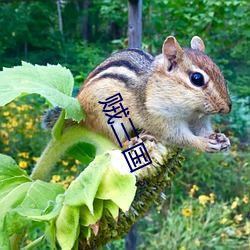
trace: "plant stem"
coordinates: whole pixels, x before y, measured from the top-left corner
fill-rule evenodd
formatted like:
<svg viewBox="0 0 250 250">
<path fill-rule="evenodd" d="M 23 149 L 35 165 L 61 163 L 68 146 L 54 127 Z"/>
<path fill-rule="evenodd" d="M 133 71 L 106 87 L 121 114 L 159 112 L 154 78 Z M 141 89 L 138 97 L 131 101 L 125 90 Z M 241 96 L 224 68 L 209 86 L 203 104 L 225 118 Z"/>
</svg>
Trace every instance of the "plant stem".
<svg viewBox="0 0 250 250">
<path fill-rule="evenodd" d="M 81 126 L 72 126 L 72 127 L 65 129 L 62 134 L 60 138 L 52 138 L 44 151 L 38 161 L 30 177 L 34 180 L 40 179 L 41 180 L 46 180 L 46 179 L 58 160 L 59 160 L 62 154 L 71 146 L 79 142 L 84 142 L 92 144 L 96 147 L 96 155 L 101 154 L 108 150 L 119 148 L 109 140 L 101 135 L 91 131 Z"/>
</svg>

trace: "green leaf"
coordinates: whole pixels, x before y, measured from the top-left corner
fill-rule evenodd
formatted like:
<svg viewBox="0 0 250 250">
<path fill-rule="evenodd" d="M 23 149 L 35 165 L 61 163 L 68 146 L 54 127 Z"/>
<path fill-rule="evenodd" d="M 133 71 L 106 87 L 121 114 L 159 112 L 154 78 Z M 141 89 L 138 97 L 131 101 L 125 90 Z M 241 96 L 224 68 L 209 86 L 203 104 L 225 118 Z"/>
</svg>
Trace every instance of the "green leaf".
<svg viewBox="0 0 250 250">
<path fill-rule="evenodd" d="M 79 220 L 80 208 L 78 207 L 74 207 L 66 205 L 64 205 L 61 210 L 59 216 L 56 221 L 56 237 L 62 249 L 67 250 L 71 250 L 73 247 L 78 237 L 79 231 Z"/>
<path fill-rule="evenodd" d="M 110 200 L 104 200 L 104 205 L 103 203 L 104 208 L 108 209 L 108 210 L 111 214 L 114 219 L 116 219 L 118 217 L 119 213 L 119 208 L 115 203 Z"/>
<path fill-rule="evenodd" d="M 93 203 L 96 193 L 106 171 L 109 165 L 110 155 L 107 153 L 96 157 L 94 161 L 72 182 L 67 190 L 66 189 L 64 203 L 71 206 L 81 206 L 86 204 L 92 214 L 93 214 Z"/>
<path fill-rule="evenodd" d="M 87 226 L 95 224 L 102 216 L 103 210 L 103 200 L 95 199 L 93 203 L 94 213 L 95 214 L 92 214 L 86 205 L 80 207 L 80 225 L 83 226 Z"/>
<path fill-rule="evenodd" d="M 33 65 L 22 61 L 22 66 L 17 66 L 13 68 L 4 68 L 2 72 L 0 72 L 0 107 L 8 103 L 13 100 L 18 96 L 36 93 L 44 97 L 54 106 L 59 106 L 65 110 L 66 114 L 66 118 L 71 118 L 79 122 L 84 116 L 81 105 L 76 98 L 71 97 L 73 89 L 74 80 L 70 71 L 64 67 L 60 65 L 49 65 L 45 66 Z"/>
<path fill-rule="evenodd" d="M 47 203 L 51 200 L 55 200 L 56 196 L 59 194 L 64 193 L 64 189 L 61 185 L 50 183 L 43 182 L 39 180 L 38 180 L 34 182 L 33 182 L 28 191 L 26 196 L 23 201 L 20 205 L 20 208 L 22 208 L 26 209 L 27 213 L 29 209 L 35 209 L 41 212 L 47 207 Z"/>
<path fill-rule="evenodd" d="M 95 157 L 96 152 L 96 148 L 91 144 L 83 142 L 78 142 L 80 143 L 75 144 L 68 149 L 66 153 L 67 154 L 75 159 L 77 159 L 78 160 L 86 165 L 87 165 L 91 162 L 92 162 Z"/>
<path fill-rule="evenodd" d="M 11 157 L 6 155 L 0 154 L 0 181 L 3 180 L 14 177 L 21 176 L 26 176 L 28 179 L 28 176 L 16 163 Z M 2 191 L 1 188 L 0 190 Z"/>
<path fill-rule="evenodd" d="M 13 177 L 3 180 L 0 181 L 0 202 L 2 198 L 3 198 L 14 189 L 18 186 L 22 184 L 23 183 L 27 182 L 31 182 L 30 178 L 29 178 L 25 176 L 16 176 L 18 177 Z"/>
<path fill-rule="evenodd" d="M 95 198 L 111 200 L 119 206 L 124 212 L 128 211 L 131 204 L 134 198 L 136 190 L 136 181 L 135 176 L 131 174 L 121 175 L 119 171 L 111 167 L 109 167 L 103 178 Z"/>
<path fill-rule="evenodd" d="M 43 235 L 41 236 L 35 240 L 33 241 L 29 244 L 22 248 L 20 249 L 23 250 L 30 250 L 35 249 L 35 247 L 39 246 L 44 240 L 45 236 Z"/>
</svg>

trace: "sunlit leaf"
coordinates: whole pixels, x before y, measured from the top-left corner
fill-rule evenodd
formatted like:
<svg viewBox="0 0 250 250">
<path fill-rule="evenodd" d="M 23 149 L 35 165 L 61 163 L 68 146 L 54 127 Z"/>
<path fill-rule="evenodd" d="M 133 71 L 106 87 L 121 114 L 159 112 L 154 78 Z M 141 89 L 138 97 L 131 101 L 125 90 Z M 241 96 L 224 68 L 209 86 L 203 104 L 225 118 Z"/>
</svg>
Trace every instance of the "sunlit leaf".
<svg viewBox="0 0 250 250">
<path fill-rule="evenodd" d="M 78 207 L 74 207 L 66 205 L 64 205 L 61 210 L 60 214 L 56 221 L 56 237 L 62 249 L 67 250 L 71 250 L 73 247 L 78 236 L 79 230 L 79 220 L 80 208 Z"/>
<path fill-rule="evenodd" d="M 54 106 L 58 106 L 65 109 L 66 114 L 66 118 L 71 118 L 74 120 L 79 121 L 84 118 L 83 112 L 79 102 L 76 98 L 71 97 L 72 95 L 74 81 L 72 75 L 70 71 L 64 67 L 60 65 L 50 65 L 44 66 L 34 65 L 24 62 L 23 61 L 21 66 L 17 66 L 13 68 L 4 68 L 2 72 L 0 72 L 0 107 L 12 101 L 17 97 L 29 94 L 35 93 L 40 95 L 46 98 L 48 102 Z"/>
</svg>

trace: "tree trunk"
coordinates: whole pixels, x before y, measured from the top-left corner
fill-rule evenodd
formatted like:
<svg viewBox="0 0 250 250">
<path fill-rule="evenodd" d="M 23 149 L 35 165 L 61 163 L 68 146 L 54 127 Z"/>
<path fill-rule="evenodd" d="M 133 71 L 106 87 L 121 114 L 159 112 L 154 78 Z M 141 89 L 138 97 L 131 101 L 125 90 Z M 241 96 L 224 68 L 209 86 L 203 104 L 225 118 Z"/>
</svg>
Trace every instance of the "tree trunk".
<svg viewBox="0 0 250 250">
<path fill-rule="evenodd" d="M 128 3 L 128 16 L 129 14 L 128 23 L 128 47 L 131 48 L 141 48 L 142 46 L 142 0 L 129 0 Z"/>
<path fill-rule="evenodd" d="M 82 39 L 86 41 L 88 41 L 89 37 L 88 28 L 88 14 L 87 10 L 88 12 L 89 1 L 87 0 L 83 0 L 82 3 L 82 8 L 83 12 L 82 17 Z"/>
<path fill-rule="evenodd" d="M 134 224 L 131 228 L 129 233 L 127 234 L 125 244 L 125 249 L 128 250 L 136 250 L 137 234 L 137 224 Z"/>
<path fill-rule="evenodd" d="M 57 0 L 57 9 L 58 13 L 59 25 L 59 29 L 62 36 L 63 36 L 63 26 L 62 17 L 60 4 L 60 0 Z"/>
</svg>

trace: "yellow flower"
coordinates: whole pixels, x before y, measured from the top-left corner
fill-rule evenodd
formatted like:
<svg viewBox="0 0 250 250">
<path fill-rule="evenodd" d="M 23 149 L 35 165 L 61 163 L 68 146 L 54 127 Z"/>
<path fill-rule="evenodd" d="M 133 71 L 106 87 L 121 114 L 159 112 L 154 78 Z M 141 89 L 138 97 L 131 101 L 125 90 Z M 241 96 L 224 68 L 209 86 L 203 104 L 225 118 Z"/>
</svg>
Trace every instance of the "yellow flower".
<svg viewBox="0 0 250 250">
<path fill-rule="evenodd" d="M 28 163 L 25 161 L 21 161 L 20 163 L 19 161 L 19 165 L 22 169 L 26 169 L 28 167 Z"/>
<path fill-rule="evenodd" d="M 21 152 L 17 154 L 19 155 L 17 156 L 25 158 L 29 158 L 29 152 Z"/>
<path fill-rule="evenodd" d="M 214 193 L 210 193 L 209 195 L 210 199 L 210 203 L 212 204 L 216 201 L 213 200 L 215 200 L 215 196 Z"/>
<path fill-rule="evenodd" d="M 187 217 L 189 217 L 192 213 L 192 209 L 189 207 L 184 208 L 182 210 L 182 214 Z"/>
<path fill-rule="evenodd" d="M 204 195 L 200 195 L 198 198 L 200 204 L 202 204 L 204 206 L 210 199 L 208 196 Z"/>
<path fill-rule="evenodd" d="M 197 237 L 197 240 L 196 238 L 194 242 L 197 247 L 200 247 L 201 243 L 199 239 Z"/>
<path fill-rule="evenodd" d="M 220 221 L 220 224 L 225 224 L 226 223 L 228 219 L 224 217 L 224 219 L 223 217 Z"/>
<path fill-rule="evenodd" d="M 36 162 L 38 161 L 39 157 L 32 157 L 33 161 Z"/>
<path fill-rule="evenodd" d="M 27 122 L 26 123 L 26 127 L 27 129 L 31 129 L 33 125 L 33 121 L 31 120 Z"/>
<path fill-rule="evenodd" d="M 237 155 L 237 150 L 233 150 L 235 151 L 232 151 L 232 153 L 234 156 Z"/>
<path fill-rule="evenodd" d="M 227 165 L 228 167 L 228 163 L 226 162 L 221 162 L 221 165 L 226 167 Z"/>
<path fill-rule="evenodd" d="M 67 176 L 66 179 L 67 182 L 71 182 L 76 178 L 73 176 Z"/>
<path fill-rule="evenodd" d="M 8 138 L 8 133 L 6 131 L 2 130 L 0 130 L 0 133 L 1 137 Z"/>
<path fill-rule="evenodd" d="M 61 178 L 60 175 L 53 175 L 52 178 L 51 182 L 54 183 L 58 183 L 59 182 Z"/>
<path fill-rule="evenodd" d="M 5 116 L 9 116 L 9 112 L 8 111 L 4 111 L 6 112 L 3 112 L 4 117 Z"/>
<path fill-rule="evenodd" d="M 241 237 L 242 235 L 242 234 L 241 230 L 236 230 L 236 236 Z"/>
<path fill-rule="evenodd" d="M 237 196 L 235 200 L 232 204 L 231 207 L 231 209 L 235 209 L 239 204 L 239 199 Z"/>
<path fill-rule="evenodd" d="M 77 168 L 76 165 L 74 165 L 71 167 L 71 171 L 76 172 L 77 172 Z"/>
<path fill-rule="evenodd" d="M 63 186 L 66 191 L 67 187 L 68 189 L 69 183 L 65 182 L 64 181 Z"/>
<path fill-rule="evenodd" d="M 75 160 L 75 164 L 79 165 L 80 164 L 82 163 L 78 160 Z"/>
<path fill-rule="evenodd" d="M 18 123 L 17 122 L 14 118 L 11 122 L 12 127 L 17 127 L 18 125 Z"/>
<path fill-rule="evenodd" d="M 244 195 L 243 200 L 243 201 L 246 205 L 249 201 L 249 199 L 248 195 Z"/>
<path fill-rule="evenodd" d="M 179 250 L 186 250 L 186 247 L 182 246 Z"/>
<path fill-rule="evenodd" d="M 189 196 L 192 198 L 195 192 L 199 190 L 199 187 L 197 185 L 193 185 L 189 193 Z"/>
<path fill-rule="evenodd" d="M 69 163 L 66 161 L 62 160 L 62 164 L 65 166 L 68 166 Z"/>
<path fill-rule="evenodd" d="M 221 237 L 224 238 L 228 237 L 227 236 L 227 234 L 223 232 L 222 234 L 221 232 Z"/>
<path fill-rule="evenodd" d="M 235 215 L 234 218 L 235 223 L 238 224 L 243 220 L 243 218 L 242 214 L 238 214 L 240 215 Z"/>
<path fill-rule="evenodd" d="M 246 234 L 250 234 L 250 222 L 249 221 L 247 222 L 246 223 L 244 227 L 244 230 Z"/>
</svg>

